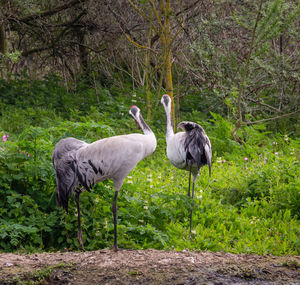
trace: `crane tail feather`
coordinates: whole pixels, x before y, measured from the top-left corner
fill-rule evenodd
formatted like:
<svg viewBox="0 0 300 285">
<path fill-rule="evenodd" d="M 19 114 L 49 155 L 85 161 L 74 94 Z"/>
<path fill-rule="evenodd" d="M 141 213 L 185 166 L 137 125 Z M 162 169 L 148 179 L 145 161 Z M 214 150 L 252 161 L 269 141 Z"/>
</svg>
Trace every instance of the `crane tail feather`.
<svg viewBox="0 0 300 285">
<path fill-rule="evenodd" d="M 58 207 L 62 206 L 66 211 L 67 213 L 68 211 L 68 202 L 71 196 L 73 191 L 74 191 L 78 184 L 78 180 L 77 175 L 76 175 L 74 166 L 71 164 L 64 163 L 64 167 L 58 167 L 56 170 L 56 182 L 57 186 L 56 197 L 56 203 Z"/>
<path fill-rule="evenodd" d="M 76 163 L 75 154 L 78 149 L 85 145 L 85 142 L 72 138 L 66 138 L 59 141 L 54 150 L 52 157 L 53 165 L 56 171 L 56 203 L 58 207 L 62 206 L 68 213 L 68 202 L 73 192 L 78 185 L 78 177 L 76 173 Z"/>
<path fill-rule="evenodd" d="M 211 176 L 211 160 L 212 154 L 210 141 L 204 130 L 201 126 L 197 124 L 192 122 L 186 121 L 179 123 L 178 127 L 182 128 L 186 132 L 186 136 L 184 146 L 186 153 L 186 161 L 188 165 L 196 164 L 199 171 L 202 166 L 207 164 L 209 167 L 209 173 Z"/>
</svg>

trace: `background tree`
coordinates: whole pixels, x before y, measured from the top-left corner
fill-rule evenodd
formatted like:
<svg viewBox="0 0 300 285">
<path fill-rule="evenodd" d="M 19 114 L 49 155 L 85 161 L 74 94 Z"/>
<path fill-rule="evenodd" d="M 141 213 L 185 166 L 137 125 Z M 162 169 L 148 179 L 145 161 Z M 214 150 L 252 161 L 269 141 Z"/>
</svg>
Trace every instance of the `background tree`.
<svg viewBox="0 0 300 285">
<path fill-rule="evenodd" d="M 299 93 L 299 25 L 296 19 L 299 15 L 299 4 L 295 1 L 270 0 L 266 1 L 218 1 L 214 0 L 196 1 L 141 1 L 79 0 L 42 2 L 38 1 L 8 1 L 1 1 L 1 27 L 2 49 L 6 45 L 7 55 L 2 58 L 2 73 L 4 78 L 8 74 L 20 74 L 25 71 L 32 78 L 42 77 L 53 72 L 61 75 L 66 83 L 71 81 L 77 85 L 80 81 L 97 90 L 101 102 L 101 87 L 119 86 L 129 98 L 133 88 L 138 94 L 145 93 L 148 118 L 155 117 L 160 95 L 168 91 L 172 97 L 176 94 L 173 102 L 177 102 L 177 109 L 196 109 L 207 114 L 211 111 L 217 112 L 244 124 L 251 124 L 256 120 L 279 118 L 284 115 L 285 120 L 276 120 L 276 126 L 292 121 L 299 108 L 299 98 L 294 95 Z"/>
<path fill-rule="evenodd" d="M 172 1 L 170 0 L 165 1 L 161 0 L 156 5 L 154 1 L 149 0 L 150 10 L 147 15 L 137 4 L 130 0 L 128 1 L 133 7 L 148 23 L 150 27 L 149 30 L 149 37 L 150 37 L 153 29 L 155 33 L 152 39 L 148 37 L 148 43 L 146 67 L 146 82 L 148 82 L 149 76 L 149 66 L 150 60 L 151 42 L 160 39 L 161 44 L 160 51 L 155 53 L 159 59 L 159 66 L 156 65 L 155 69 L 159 70 L 160 77 L 157 95 L 159 97 L 162 85 L 164 82 L 164 87 L 166 91 L 172 99 L 172 115 L 173 123 L 175 123 L 174 92 L 172 74 L 172 68 L 173 60 L 172 53 L 173 45 L 177 37 L 182 31 L 182 24 L 178 25 L 180 19 L 175 19 L 174 11 L 172 9 Z M 149 100 L 149 93 L 147 96 L 147 103 Z M 153 16 L 156 20 L 154 22 Z M 148 114 L 150 112 L 148 107 Z"/>
</svg>

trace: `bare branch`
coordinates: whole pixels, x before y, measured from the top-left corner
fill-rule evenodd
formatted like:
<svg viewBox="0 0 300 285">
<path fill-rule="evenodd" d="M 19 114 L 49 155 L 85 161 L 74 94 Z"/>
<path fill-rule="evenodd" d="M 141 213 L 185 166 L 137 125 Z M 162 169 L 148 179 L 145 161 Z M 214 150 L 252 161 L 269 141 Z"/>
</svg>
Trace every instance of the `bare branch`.
<svg viewBox="0 0 300 285">
<path fill-rule="evenodd" d="M 259 105 L 264 106 L 270 109 L 280 113 L 282 113 L 284 112 L 274 107 L 263 102 L 262 101 L 261 99 L 255 100 L 251 98 L 247 98 L 247 100 L 248 100 Z"/>
<path fill-rule="evenodd" d="M 199 0 L 196 1 L 188 6 L 182 10 L 178 11 L 175 15 L 176 17 L 180 15 L 194 7 L 201 1 Z"/>
<path fill-rule="evenodd" d="M 31 21 L 42 18 L 46 17 L 51 16 L 59 12 L 70 8 L 80 3 L 87 1 L 88 0 L 72 0 L 62 5 L 56 7 L 50 10 L 40 13 L 33 14 L 16 20 L 18 21 L 25 23 L 31 22 Z M 11 20 L 15 20 L 17 19 L 11 19 Z"/>
<path fill-rule="evenodd" d="M 251 125 L 264 122 L 272 120 L 280 119 L 281 118 L 291 116 L 296 114 L 300 112 L 300 110 L 297 110 L 297 111 L 290 113 L 285 114 L 273 117 L 260 120 L 255 121 L 243 122 L 244 125 Z"/>
</svg>

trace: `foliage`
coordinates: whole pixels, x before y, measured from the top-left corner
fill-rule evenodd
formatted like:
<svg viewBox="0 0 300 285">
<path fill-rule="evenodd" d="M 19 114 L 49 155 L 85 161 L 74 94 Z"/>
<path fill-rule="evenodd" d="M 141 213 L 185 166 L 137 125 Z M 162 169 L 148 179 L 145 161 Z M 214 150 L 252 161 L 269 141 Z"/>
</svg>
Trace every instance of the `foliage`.
<svg viewBox="0 0 300 285">
<path fill-rule="evenodd" d="M 214 7 L 214 11 L 200 21 L 198 28 L 200 35 L 192 44 L 192 60 L 188 58 L 192 69 L 196 74 L 201 73 L 203 77 L 203 82 L 197 86 L 195 91 L 200 110 L 204 108 L 225 115 L 229 118 L 239 118 L 241 112 L 242 117 L 240 119 L 246 122 L 259 120 L 264 118 L 281 116 L 285 113 L 291 113 L 299 110 L 299 100 L 294 95 L 299 92 L 298 86 L 299 74 L 296 67 L 299 63 L 299 49 L 293 49 L 295 43 L 299 43 L 298 32 L 299 27 L 296 20 L 299 15 L 299 4 L 291 1 L 272 0 L 263 2 L 260 10 L 259 5 L 260 1 L 239 1 L 235 7 L 229 11 L 225 10 L 222 16 L 218 8 Z M 284 125 L 292 131 L 297 133 L 297 120 L 292 117 L 281 119 L 269 125 L 270 128 L 278 130 Z M 221 10 L 224 5 L 223 0 L 217 5 Z M 292 49 L 294 54 L 289 54 Z M 254 24 L 257 18 L 257 26 Z"/>
<path fill-rule="evenodd" d="M 165 154 L 164 123 L 162 112 L 150 123 L 157 135 L 158 147 L 154 154 L 139 163 L 126 179 L 118 199 L 118 216 L 119 246 L 123 248 L 186 249 L 281 255 L 300 253 L 300 182 L 298 173 L 299 165 L 299 139 L 294 139 L 287 133 L 271 133 L 265 125 L 249 126 L 237 132 L 244 144 L 239 144 L 231 140 L 230 135 L 233 123 L 213 112 L 206 118 L 198 112 L 182 112 L 182 116 L 202 124 L 211 139 L 213 150 L 213 166 L 212 177 L 209 177 L 207 167 L 203 168 L 196 184 L 192 239 L 189 238 L 189 211 L 193 202 L 187 197 L 188 173 L 174 168 L 167 159 Z M 2 101 L 2 114 L 0 121 L 0 248 L 4 251 L 27 250 L 25 251 L 72 249 L 78 249 L 77 233 L 77 215 L 73 196 L 70 202 L 70 207 L 68 216 L 62 209 L 57 209 L 55 203 L 55 175 L 51 160 L 51 154 L 56 143 L 63 137 L 72 136 L 91 142 L 101 138 L 135 131 L 135 125 L 127 114 L 130 104 L 114 90 L 113 96 L 107 89 L 103 106 L 95 104 L 87 110 L 79 105 L 82 94 L 87 94 L 87 103 L 92 98 L 96 98 L 96 92 L 91 90 L 78 90 L 69 98 L 68 92 L 60 86 L 51 86 L 55 97 L 65 94 L 60 107 L 56 110 L 55 99 L 52 106 L 45 95 L 53 82 L 23 82 L 16 80 L 7 85 L 2 81 L 3 99 L 12 101 Z M 83 239 L 88 250 L 111 247 L 113 239 L 113 222 L 111 208 L 114 194 L 112 181 L 105 181 L 94 186 L 91 193 L 84 192 L 81 196 Z M 42 100 L 38 103 L 31 98 L 22 98 L 14 92 L 11 99 L 6 93 L 25 88 L 25 84 L 29 96 L 39 96 Z M 42 86 L 38 95 L 34 90 L 37 86 Z M 23 99 L 25 107 L 22 112 L 20 107 Z M 12 128 L 6 121 L 15 122 Z M 140 106 L 143 101 L 133 102 Z"/>
<path fill-rule="evenodd" d="M 245 123 L 272 118 L 277 120 L 268 122 L 268 128 L 277 131 L 289 129 L 297 137 L 299 130 L 296 114 L 299 115 L 299 59 L 300 33 L 298 20 L 300 12 L 299 1 L 291 0 L 251 0 L 235 1 L 225 0 L 181 1 L 153 1 L 147 0 L 109 1 L 104 6 L 102 1 L 95 1 L 90 5 L 85 1 L 69 1 L 63 4 L 56 0 L 44 1 L 18 1 L 1 1 L 0 16 L 2 20 L 0 24 L 0 76 L 8 80 L 0 83 L 0 93 L 5 103 L 14 104 L 20 107 L 19 114 L 31 111 L 32 105 L 39 109 L 43 106 L 54 108 L 61 118 L 68 119 L 72 112 L 82 111 L 85 115 L 89 113 L 92 105 L 104 109 L 109 104 L 121 109 L 120 105 L 113 103 L 116 98 L 122 102 L 136 99 L 127 91 L 132 89 L 141 90 L 137 97 L 147 96 L 147 118 L 156 116 L 158 100 L 162 92 L 169 93 L 179 103 L 176 107 L 176 112 L 197 110 L 202 113 L 215 112 L 230 120 L 237 119 Z M 58 80 L 58 74 L 63 80 L 63 85 L 50 83 Z M 114 112 L 114 117 L 127 111 L 123 110 Z M 47 76 L 49 80 L 37 80 Z M 27 84 L 28 79 L 32 79 L 32 84 Z M 39 120 L 38 116 L 33 120 Z"/>
</svg>

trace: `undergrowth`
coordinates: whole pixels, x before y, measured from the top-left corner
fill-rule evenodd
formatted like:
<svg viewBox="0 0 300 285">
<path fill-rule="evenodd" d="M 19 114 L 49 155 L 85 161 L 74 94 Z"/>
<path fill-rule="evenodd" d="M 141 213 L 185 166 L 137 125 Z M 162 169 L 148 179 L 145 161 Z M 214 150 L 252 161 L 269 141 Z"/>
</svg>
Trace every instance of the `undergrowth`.
<svg viewBox="0 0 300 285">
<path fill-rule="evenodd" d="M 192 235 L 189 239 L 189 212 L 193 201 L 187 197 L 188 173 L 174 168 L 166 158 L 164 132 L 164 114 L 161 106 L 150 123 L 157 137 L 158 146 L 154 154 L 140 162 L 125 180 L 118 199 L 118 219 L 119 247 L 124 248 L 143 249 L 148 248 L 181 250 L 185 249 L 280 255 L 300 253 L 300 218 L 299 139 L 288 133 L 270 133 L 266 125 L 244 127 L 239 134 L 245 144 L 235 143 L 229 135 L 234 125 L 218 114 L 212 113 L 205 118 L 196 112 L 180 114 L 182 118 L 195 121 L 203 126 L 211 140 L 213 152 L 212 177 L 208 176 L 208 168 L 204 166 L 196 184 Z M 103 103 L 99 104 L 96 95 L 90 89 L 85 100 L 81 97 L 84 92 L 80 89 L 73 93 L 47 83 L 37 81 L 30 85 L 21 81 L 12 86 L 1 83 L 0 90 L 6 94 L 1 100 L 0 139 L 0 250 L 5 251 L 36 251 L 68 249 L 79 249 L 77 238 L 77 217 L 74 197 L 70 202 L 69 216 L 55 205 L 55 175 L 51 160 L 51 155 L 55 145 L 61 138 L 71 136 L 90 142 L 106 137 L 127 133 L 140 132 L 128 114 L 129 107 L 134 103 L 144 111 L 141 99 L 128 100 L 120 95 L 110 94 L 109 90 L 102 90 Z M 87 250 L 111 247 L 113 242 L 113 221 L 111 209 L 114 193 L 112 181 L 105 181 L 94 186 L 91 193 L 84 192 L 81 196 L 83 239 Z M 14 94 L 21 92 L 32 97 L 29 101 Z M 34 98 L 41 98 L 38 104 Z"/>
</svg>

